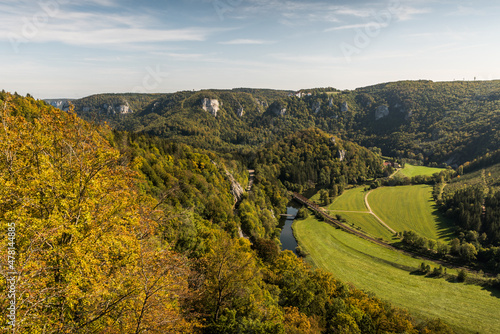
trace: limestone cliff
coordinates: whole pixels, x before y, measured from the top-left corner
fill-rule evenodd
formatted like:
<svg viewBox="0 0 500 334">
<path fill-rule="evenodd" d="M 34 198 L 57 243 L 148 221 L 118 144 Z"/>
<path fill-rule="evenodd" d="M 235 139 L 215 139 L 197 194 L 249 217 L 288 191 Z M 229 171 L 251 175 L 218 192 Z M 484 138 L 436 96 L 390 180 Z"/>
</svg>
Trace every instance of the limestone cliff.
<svg viewBox="0 0 500 334">
<path fill-rule="evenodd" d="M 204 110 L 208 112 L 214 116 L 215 117 L 217 117 L 218 111 L 221 109 L 219 108 L 223 105 L 216 99 L 203 98 L 201 102 L 202 108 Z"/>
</svg>

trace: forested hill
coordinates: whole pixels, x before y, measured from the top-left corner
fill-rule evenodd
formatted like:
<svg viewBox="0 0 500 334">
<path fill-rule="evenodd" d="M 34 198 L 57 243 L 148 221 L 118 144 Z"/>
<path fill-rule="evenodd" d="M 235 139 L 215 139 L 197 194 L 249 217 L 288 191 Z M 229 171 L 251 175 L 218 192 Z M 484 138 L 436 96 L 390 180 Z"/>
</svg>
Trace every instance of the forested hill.
<svg viewBox="0 0 500 334">
<path fill-rule="evenodd" d="M 425 163 L 432 162 L 459 165 L 500 147 L 500 133 L 498 129 L 500 118 L 500 81 L 448 82 L 414 81 L 402 81 L 361 88 L 351 91 L 340 91 L 333 88 L 307 89 L 297 92 L 251 89 L 187 91 L 170 94 L 110 94 L 93 96 L 73 101 L 77 113 L 87 120 L 106 121 L 117 129 L 143 132 L 184 142 L 199 147 L 228 151 L 252 148 L 268 142 L 273 142 L 291 133 L 305 128 L 316 127 L 367 147 L 379 147 L 385 155 L 421 160 Z"/>
<path fill-rule="evenodd" d="M 382 175 L 382 168 L 383 162 L 381 158 L 367 149 L 351 142 L 339 139 L 320 130 L 315 128 L 299 131 L 274 144 L 270 144 L 258 153 L 256 164 L 259 168 L 268 168 L 273 178 L 278 179 L 288 188 L 301 192 L 306 189 L 316 186 L 328 189 L 337 189 L 336 193 L 341 193 L 343 188 L 348 184 L 357 184 Z"/>
</svg>

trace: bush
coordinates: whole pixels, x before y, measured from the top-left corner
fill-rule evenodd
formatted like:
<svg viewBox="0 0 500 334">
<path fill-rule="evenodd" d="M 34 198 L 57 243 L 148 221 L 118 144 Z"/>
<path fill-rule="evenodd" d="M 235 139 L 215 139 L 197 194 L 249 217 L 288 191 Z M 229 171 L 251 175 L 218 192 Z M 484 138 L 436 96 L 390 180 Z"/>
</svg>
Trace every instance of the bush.
<svg viewBox="0 0 500 334">
<path fill-rule="evenodd" d="M 462 269 L 460 270 L 459 271 L 457 277 L 457 281 L 460 282 L 464 282 L 466 279 L 468 275 L 467 271 L 466 271 Z"/>
<path fill-rule="evenodd" d="M 295 251 L 297 255 L 297 256 L 301 257 L 305 257 L 309 254 L 300 246 L 297 246 L 295 250 Z"/>
<path fill-rule="evenodd" d="M 443 274 L 443 267 L 440 265 L 437 269 L 437 267 L 433 269 L 432 274 L 434 276 L 441 277 Z"/>
<path fill-rule="evenodd" d="M 298 212 L 297 214 L 297 218 L 301 219 L 305 219 L 309 217 L 309 211 L 306 207 L 302 207 Z"/>
</svg>

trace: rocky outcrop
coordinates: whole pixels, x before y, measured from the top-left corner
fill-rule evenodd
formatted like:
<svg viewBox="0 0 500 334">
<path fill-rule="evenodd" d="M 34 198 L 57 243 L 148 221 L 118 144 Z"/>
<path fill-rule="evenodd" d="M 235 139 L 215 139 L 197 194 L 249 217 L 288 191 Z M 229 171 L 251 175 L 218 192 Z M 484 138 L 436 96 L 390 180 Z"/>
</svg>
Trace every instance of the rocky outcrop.
<svg viewBox="0 0 500 334">
<path fill-rule="evenodd" d="M 284 116 L 286 113 L 287 109 L 280 104 L 276 102 L 270 106 L 270 112 L 277 116 Z"/>
<path fill-rule="evenodd" d="M 381 105 L 383 106 L 379 106 L 375 111 L 375 116 L 376 120 L 378 120 L 382 118 L 387 117 L 389 114 L 389 107 L 385 105 Z"/>
<path fill-rule="evenodd" d="M 231 192 L 233 196 L 235 204 L 240 201 L 245 191 L 239 182 L 237 182 L 232 174 L 223 166 L 219 166 L 215 161 L 211 160 L 211 163 L 215 166 L 220 170 L 223 169 L 231 184 Z"/>
<path fill-rule="evenodd" d="M 80 106 L 82 113 L 98 112 L 99 114 L 116 115 L 128 114 L 134 111 L 130 107 L 128 102 L 124 101 L 125 102 L 120 102 L 113 104 L 109 104 L 105 103 L 101 105 L 88 105 Z M 55 107 L 60 109 L 64 111 L 69 111 L 71 101 L 64 99 L 62 100 L 46 100 L 46 102 Z"/>
<path fill-rule="evenodd" d="M 131 113 L 132 111 L 127 101 L 125 104 L 118 104 L 112 105 L 104 104 L 103 103 L 102 108 L 99 112 L 104 112 L 108 114 L 109 115 L 113 115 L 118 114 L 118 115 Z"/>
<path fill-rule="evenodd" d="M 218 112 L 220 108 L 223 105 L 216 99 L 203 98 L 201 102 L 202 106 L 202 109 L 208 112 L 214 116 L 215 117 L 217 117 Z"/>
<path fill-rule="evenodd" d="M 343 113 L 349 111 L 349 107 L 347 102 L 343 102 L 341 105 L 341 112 Z"/>
<path fill-rule="evenodd" d="M 160 103 L 159 102 L 155 102 L 152 107 L 152 111 L 155 111 L 160 105 Z"/>
<path fill-rule="evenodd" d="M 266 109 L 270 106 L 269 105 L 266 101 L 262 101 L 258 99 L 255 99 L 255 101 L 259 108 L 257 109 L 262 112 L 261 108 L 265 110 Z"/>
<path fill-rule="evenodd" d="M 316 113 L 318 113 L 321 109 L 321 103 L 322 102 L 318 101 L 314 103 L 312 107 L 313 111 Z"/>
<path fill-rule="evenodd" d="M 228 178 L 231 183 L 231 190 L 234 200 L 235 204 L 236 203 L 241 200 L 242 197 L 245 192 L 245 191 L 239 182 L 237 182 L 231 173 L 227 170 L 225 170 L 225 172 Z"/>
<path fill-rule="evenodd" d="M 330 98 L 329 101 L 329 106 L 331 109 L 334 105 L 334 103 L 333 98 Z"/>
<path fill-rule="evenodd" d="M 338 153 L 338 157 L 341 162 L 345 160 L 346 155 L 346 151 L 344 150 L 339 150 Z"/>
<path fill-rule="evenodd" d="M 70 106 L 71 101 L 69 100 L 63 99 L 61 100 L 46 100 L 44 101 L 54 107 L 64 111 L 68 111 Z"/>
<path fill-rule="evenodd" d="M 115 111 L 119 113 L 120 114 L 127 114 L 131 112 L 130 107 L 128 104 L 128 103 L 120 105 L 119 105 L 115 107 Z"/>
<path fill-rule="evenodd" d="M 244 108 L 240 106 L 237 110 L 237 116 L 239 117 L 243 117 L 245 114 Z"/>
</svg>

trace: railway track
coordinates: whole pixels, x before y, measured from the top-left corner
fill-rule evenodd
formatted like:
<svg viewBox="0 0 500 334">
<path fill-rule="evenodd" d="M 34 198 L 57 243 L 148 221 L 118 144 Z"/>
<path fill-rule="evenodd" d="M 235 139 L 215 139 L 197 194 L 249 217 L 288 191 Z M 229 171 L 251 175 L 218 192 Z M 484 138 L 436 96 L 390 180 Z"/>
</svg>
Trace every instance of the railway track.
<svg viewBox="0 0 500 334">
<path fill-rule="evenodd" d="M 303 196 L 297 193 L 291 193 L 292 197 L 299 202 L 306 206 L 313 211 L 319 214 L 326 222 L 339 228 L 345 231 L 382 246 L 391 249 L 401 251 L 401 250 L 382 241 L 378 239 L 369 236 L 349 226 L 334 218 L 329 215 L 321 208 L 316 204 L 310 201 Z"/>
</svg>

